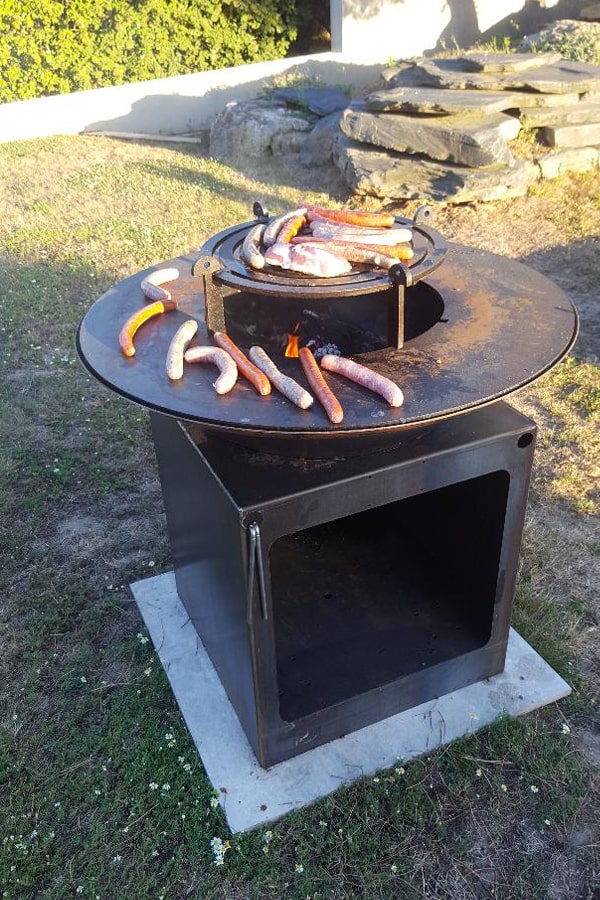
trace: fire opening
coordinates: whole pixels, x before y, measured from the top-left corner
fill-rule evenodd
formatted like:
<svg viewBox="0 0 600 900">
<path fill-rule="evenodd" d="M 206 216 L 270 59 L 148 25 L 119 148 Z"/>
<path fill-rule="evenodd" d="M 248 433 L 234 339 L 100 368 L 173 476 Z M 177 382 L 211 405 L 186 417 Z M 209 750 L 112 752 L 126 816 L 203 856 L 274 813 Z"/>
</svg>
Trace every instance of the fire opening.
<svg viewBox="0 0 600 900">
<path fill-rule="evenodd" d="M 299 354 L 299 328 L 300 324 L 299 322 L 295 325 L 292 333 L 287 333 L 287 345 L 285 351 L 284 356 L 288 358 L 298 358 Z"/>
</svg>

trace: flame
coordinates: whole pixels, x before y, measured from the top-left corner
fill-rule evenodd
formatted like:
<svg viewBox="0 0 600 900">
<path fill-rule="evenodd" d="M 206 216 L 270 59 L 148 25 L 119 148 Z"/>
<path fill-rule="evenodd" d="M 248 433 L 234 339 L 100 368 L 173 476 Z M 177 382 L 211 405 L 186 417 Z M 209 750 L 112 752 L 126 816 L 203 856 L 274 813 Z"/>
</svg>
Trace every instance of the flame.
<svg viewBox="0 0 600 900">
<path fill-rule="evenodd" d="M 296 323 L 293 332 L 287 334 L 287 345 L 285 351 L 284 356 L 290 358 L 297 358 L 299 355 L 298 341 L 299 343 L 299 323 Z"/>
</svg>

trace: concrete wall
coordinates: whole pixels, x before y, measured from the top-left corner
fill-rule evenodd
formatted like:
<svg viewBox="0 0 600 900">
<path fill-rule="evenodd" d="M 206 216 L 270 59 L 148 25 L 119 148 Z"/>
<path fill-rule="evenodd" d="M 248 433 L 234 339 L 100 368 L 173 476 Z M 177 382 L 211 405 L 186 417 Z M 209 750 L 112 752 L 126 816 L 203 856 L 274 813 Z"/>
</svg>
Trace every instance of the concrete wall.
<svg viewBox="0 0 600 900">
<path fill-rule="evenodd" d="M 230 101 L 255 97 L 282 75 L 320 80 L 323 84 L 359 87 L 376 83 L 382 67 L 399 58 L 420 55 L 436 46 L 441 39 L 450 41 L 454 37 L 465 47 L 485 30 L 526 5 L 525 0 L 330 0 L 332 47 L 331 52 L 125 85 L 0 105 L 0 142 L 64 134 L 96 132 L 162 135 L 199 131 L 208 128 L 212 119 Z M 560 0 L 541 0 L 543 6 L 552 6 Z"/>
</svg>

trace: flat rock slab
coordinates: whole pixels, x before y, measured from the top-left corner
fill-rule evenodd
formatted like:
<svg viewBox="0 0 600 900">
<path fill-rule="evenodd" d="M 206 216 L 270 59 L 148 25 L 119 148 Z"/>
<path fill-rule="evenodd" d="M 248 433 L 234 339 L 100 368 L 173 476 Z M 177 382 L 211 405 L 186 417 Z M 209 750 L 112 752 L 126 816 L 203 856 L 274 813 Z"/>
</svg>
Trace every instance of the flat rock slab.
<svg viewBox="0 0 600 900">
<path fill-rule="evenodd" d="M 240 159 L 251 157 L 260 157 L 271 152 L 274 139 L 281 139 L 281 135 L 296 132 L 304 133 L 310 131 L 316 121 L 295 113 L 284 104 L 278 105 L 268 100 L 252 100 L 254 101 L 231 102 L 216 116 L 211 125 L 209 141 L 209 152 L 212 157 L 219 160 Z"/>
<path fill-rule="evenodd" d="M 516 160 L 512 167 L 473 169 L 387 151 L 379 150 L 339 137 L 333 146 L 333 159 L 353 191 L 358 194 L 380 197 L 389 200 L 422 200 L 461 203 L 496 200 L 525 195 L 530 185 L 539 180 L 540 173 L 539 166 L 524 160 Z"/>
<path fill-rule="evenodd" d="M 464 71 L 477 71 L 487 73 L 519 73 L 553 65 L 559 62 L 562 58 L 560 52 L 520 53 L 489 53 L 473 51 L 457 57 L 457 61 Z"/>
<path fill-rule="evenodd" d="M 507 141 L 517 136 L 521 126 L 517 119 L 500 113 L 491 115 L 482 120 L 478 117 L 417 117 L 394 113 L 374 113 L 358 102 L 343 111 L 339 126 L 346 136 L 356 141 L 405 153 L 422 154 L 432 159 L 447 161 L 471 167 L 494 165 L 512 165 L 513 159 Z"/>
<path fill-rule="evenodd" d="M 265 770 L 259 766 L 217 675 L 178 596 L 172 572 L 132 584 L 132 592 L 207 775 L 217 794 L 232 833 L 247 831 L 264 825 L 335 792 L 339 787 L 421 755 L 493 723 L 500 715 L 521 716 L 567 696 L 572 689 L 514 630 L 510 631 L 504 672 L 493 677 L 445 695 L 316 748 Z"/>
<path fill-rule="evenodd" d="M 580 102 L 580 94 L 576 92 L 565 93 L 561 94 L 541 93 L 530 91 L 515 91 L 510 94 L 518 99 L 517 108 L 521 110 L 526 109 L 542 109 L 553 108 L 571 104 L 576 104 Z M 591 97 L 591 94 L 583 94 L 587 97 Z"/>
<path fill-rule="evenodd" d="M 579 147 L 548 153 L 537 160 L 543 179 L 552 179 L 568 173 L 581 173 L 590 171 L 600 165 L 600 147 Z"/>
<path fill-rule="evenodd" d="M 593 124 L 600 123 L 600 101 L 590 102 L 581 101 L 576 103 L 545 109 L 540 108 L 523 110 L 519 117 L 524 126 L 529 127 Z"/>
<path fill-rule="evenodd" d="M 451 91 L 440 88 L 412 87 L 405 86 L 375 91 L 364 98 L 365 104 L 370 110 L 439 115 L 452 115 L 466 113 L 483 116 L 519 107 L 522 94 L 505 91 L 487 91 L 479 90 Z"/>
<path fill-rule="evenodd" d="M 403 70 L 394 77 L 393 82 L 395 86 L 406 84 L 413 85 L 431 86 L 454 89 L 514 90 L 518 89 L 536 91 L 543 93 L 558 94 L 577 91 L 582 92 L 600 90 L 600 67 L 589 64 L 564 60 L 552 66 L 546 66 L 524 73 L 484 73 L 463 71 L 455 58 L 420 59 L 414 66 L 414 70 Z"/>
<path fill-rule="evenodd" d="M 277 88 L 270 94 L 273 100 L 280 101 L 300 109 L 304 109 L 320 117 L 326 116 L 343 109 L 349 104 L 349 96 L 341 89 L 327 88 Z"/>
<path fill-rule="evenodd" d="M 540 132 L 543 139 L 548 145 L 559 148 L 576 148 L 580 147 L 600 145 L 600 123 L 592 123 L 594 124 L 568 125 L 552 126 L 541 128 Z"/>
</svg>

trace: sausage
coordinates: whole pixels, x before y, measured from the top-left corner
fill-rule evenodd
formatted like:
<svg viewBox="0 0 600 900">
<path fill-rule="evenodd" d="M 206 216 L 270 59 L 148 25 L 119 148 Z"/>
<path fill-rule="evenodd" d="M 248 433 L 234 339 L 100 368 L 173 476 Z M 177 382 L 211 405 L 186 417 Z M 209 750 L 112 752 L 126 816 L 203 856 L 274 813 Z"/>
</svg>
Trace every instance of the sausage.
<svg viewBox="0 0 600 900">
<path fill-rule="evenodd" d="M 250 360 L 265 374 L 276 389 L 295 404 L 302 409 L 307 409 L 314 403 L 314 398 L 304 388 L 291 378 L 280 371 L 267 354 L 260 346 L 252 346 L 249 351 Z"/>
<path fill-rule="evenodd" d="M 123 354 L 127 357 L 131 357 L 136 353 L 133 341 L 134 336 L 141 325 L 151 318 L 165 312 L 171 311 L 177 308 L 177 302 L 170 299 L 156 301 L 141 308 L 134 312 L 126 321 L 122 327 L 119 334 L 119 344 Z"/>
<path fill-rule="evenodd" d="M 310 387 L 311 387 L 325 411 L 330 421 L 335 424 L 341 423 L 343 419 L 343 410 L 339 401 L 328 386 L 310 349 L 306 347 L 302 347 L 299 351 L 299 358 Z"/>
<path fill-rule="evenodd" d="M 306 216 L 307 210 L 305 206 L 291 211 L 287 212 L 270 220 L 267 224 L 262 238 L 264 246 L 268 248 L 277 242 L 278 234 L 284 224 L 293 219 L 301 215 Z"/>
<path fill-rule="evenodd" d="M 400 407 L 404 400 L 403 392 L 396 384 L 386 377 L 374 372 L 370 369 L 344 357 L 328 354 L 321 359 L 321 366 L 328 371 L 339 374 L 382 396 L 393 407 Z"/>
<path fill-rule="evenodd" d="M 311 220 L 314 218 L 325 219 L 330 221 L 353 225 L 361 225 L 371 227 L 391 227 L 395 222 L 395 218 L 392 214 L 384 213 L 370 212 L 359 210 L 335 210 L 314 206 L 309 206 L 307 210 L 307 217 Z"/>
<path fill-rule="evenodd" d="M 271 392 L 271 385 L 267 377 L 259 368 L 249 361 L 243 353 L 229 337 L 228 335 L 222 332 L 215 332 L 213 336 L 216 345 L 230 354 L 237 366 L 239 373 L 253 385 L 261 396 L 268 396 Z"/>
<path fill-rule="evenodd" d="M 386 245 L 359 243 L 355 243 L 350 239 L 329 238 L 312 236 L 293 238 L 292 243 L 316 243 L 324 248 L 355 262 L 368 261 L 368 254 L 375 256 L 392 257 L 396 260 L 409 261 L 414 257 L 414 251 L 408 244 Z M 344 251 L 347 246 L 350 250 Z M 385 264 L 385 268 L 390 267 Z M 364 259 L 360 259 L 361 255 Z"/>
<path fill-rule="evenodd" d="M 172 339 L 167 352 L 166 363 L 166 369 L 167 375 L 170 380 L 178 380 L 183 377 L 184 365 L 184 353 L 188 345 L 198 330 L 198 323 L 193 319 L 189 319 L 179 327 Z"/>
<path fill-rule="evenodd" d="M 172 296 L 170 292 L 159 285 L 175 280 L 179 278 L 179 270 L 175 268 L 164 268 L 152 272 L 145 276 L 141 283 L 141 288 L 143 293 L 146 298 L 153 301 L 164 300 L 171 300 Z"/>
<path fill-rule="evenodd" d="M 363 243 L 393 245 L 413 241 L 413 233 L 411 229 L 404 227 L 381 228 L 341 224 L 313 218 L 310 223 L 310 231 L 313 236 L 336 241 L 352 241 L 356 243 Z"/>
<path fill-rule="evenodd" d="M 217 366 L 220 371 L 220 375 L 213 384 L 213 386 L 217 394 L 221 395 L 230 392 L 237 380 L 238 372 L 236 364 L 229 354 L 224 350 L 219 348 L 202 346 L 189 349 L 185 352 L 184 357 L 185 361 L 189 363 L 211 363 Z"/>
<path fill-rule="evenodd" d="M 318 246 L 325 250 L 349 261 L 373 265 L 387 270 L 397 263 L 397 259 L 390 255 L 387 251 L 393 248 L 384 247 L 385 253 L 381 253 L 368 248 L 363 245 L 356 245 L 339 242 L 330 241 L 313 243 L 309 240 L 307 244 L 314 246 Z M 295 245 L 300 246 L 301 242 Z"/>
<path fill-rule="evenodd" d="M 253 269 L 260 270 L 264 268 L 265 264 L 265 259 L 261 252 L 261 242 L 265 227 L 265 223 L 259 223 L 250 229 L 243 241 L 240 251 L 240 255 L 243 261 L 249 265 Z"/>
<path fill-rule="evenodd" d="M 278 233 L 276 243 L 290 243 L 291 241 L 299 232 L 306 223 L 306 215 L 302 213 L 291 218 L 283 224 Z"/>
</svg>

